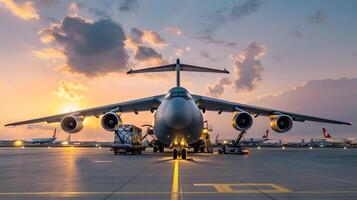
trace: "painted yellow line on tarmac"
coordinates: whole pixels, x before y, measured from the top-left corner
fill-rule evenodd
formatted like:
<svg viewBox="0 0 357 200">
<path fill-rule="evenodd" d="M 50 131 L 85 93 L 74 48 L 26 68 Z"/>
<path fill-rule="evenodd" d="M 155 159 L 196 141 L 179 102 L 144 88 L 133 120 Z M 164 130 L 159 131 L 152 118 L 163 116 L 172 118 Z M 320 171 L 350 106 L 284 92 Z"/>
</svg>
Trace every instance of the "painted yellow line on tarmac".
<svg viewBox="0 0 357 200">
<path fill-rule="evenodd" d="M 174 168 L 172 184 L 171 199 L 172 200 L 178 200 L 179 190 L 179 162 L 177 158 L 174 162 Z"/>
<path fill-rule="evenodd" d="M 197 183 L 193 185 L 195 186 L 204 187 L 212 187 L 219 193 L 262 193 L 260 192 L 269 193 L 287 193 L 292 191 L 288 189 L 273 183 Z M 241 189 L 237 188 L 239 189 L 232 188 L 236 186 L 245 187 L 249 186 L 250 187 L 269 187 L 272 189 Z"/>
<path fill-rule="evenodd" d="M 25 195 L 32 196 L 75 196 L 98 195 L 106 195 L 110 194 L 119 195 L 168 195 L 173 193 L 171 192 L 109 192 L 111 191 L 103 192 L 77 192 L 74 191 L 70 192 L 0 192 L 0 196 L 27 196 Z M 294 191 L 290 191 L 289 194 L 340 194 L 357 193 L 357 189 L 355 190 L 327 190 L 329 191 L 318 190 Z M 237 194 L 235 195 L 244 194 L 253 194 L 257 193 L 257 189 L 256 192 L 252 193 L 248 193 L 226 192 L 224 193 L 215 191 L 211 192 L 207 191 L 201 191 L 193 192 L 195 191 L 187 192 L 182 192 L 182 194 L 189 195 L 222 195 Z M 286 192 L 281 192 L 281 194 L 286 194 Z M 258 190 L 261 191 L 265 191 L 263 190 Z M 279 194 L 279 192 L 275 193 Z"/>
</svg>

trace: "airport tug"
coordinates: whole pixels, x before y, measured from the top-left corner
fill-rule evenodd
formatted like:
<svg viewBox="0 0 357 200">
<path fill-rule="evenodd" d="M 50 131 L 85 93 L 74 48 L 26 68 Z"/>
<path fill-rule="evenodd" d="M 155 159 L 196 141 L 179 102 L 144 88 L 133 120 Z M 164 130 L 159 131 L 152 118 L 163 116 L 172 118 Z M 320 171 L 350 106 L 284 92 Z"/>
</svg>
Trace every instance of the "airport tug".
<svg viewBox="0 0 357 200">
<path fill-rule="evenodd" d="M 240 145 L 240 142 L 243 136 L 246 132 L 244 129 L 243 131 L 241 131 L 234 142 L 230 144 L 226 143 L 222 143 L 220 148 L 218 151 L 219 154 L 233 154 L 244 155 L 249 154 L 249 152 L 247 148 Z"/>
</svg>

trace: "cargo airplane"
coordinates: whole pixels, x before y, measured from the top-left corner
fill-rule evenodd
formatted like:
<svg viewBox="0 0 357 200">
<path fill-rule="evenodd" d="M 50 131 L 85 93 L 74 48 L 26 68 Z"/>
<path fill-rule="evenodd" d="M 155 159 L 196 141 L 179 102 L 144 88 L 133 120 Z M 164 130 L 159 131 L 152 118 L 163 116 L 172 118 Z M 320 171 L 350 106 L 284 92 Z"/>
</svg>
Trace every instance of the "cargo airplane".
<svg viewBox="0 0 357 200">
<path fill-rule="evenodd" d="M 7 124 L 4 126 L 15 126 L 19 125 L 43 122 L 52 123 L 59 122 L 63 130 L 68 133 L 76 133 L 82 130 L 83 126 L 83 120 L 87 117 L 94 116 L 98 118 L 102 115 L 101 120 L 102 127 L 106 130 L 113 131 L 116 126 L 122 124 L 122 120 L 121 113 L 132 112 L 136 114 L 141 111 L 149 111 L 154 114 L 154 120 L 153 131 L 160 145 L 164 147 L 169 147 L 173 149 L 172 153 L 173 159 L 177 159 L 178 155 L 181 155 L 182 159 L 186 159 L 187 153 L 187 149 L 193 146 L 199 139 L 203 129 L 203 113 L 207 111 L 213 111 L 218 113 L 227 112 L 233 113 L 232 124 L 233 128 L 239 131 L 243 131 L 247 130 L 252 126 L 254 119 L 259 116 L 266 116 L 270 118 L 270 127 L 275 131 L 281 133 L 289 131 L 293 126 L 293 122 L 298 122 L 311 121 L 336 124 L 351 125 L 350 123 L 289 112 L 267 108 L 258 107 L 199 95 L 190 94 L 188 90 L 180 86 L 180 71 L 221 73 L 230 74 L 226 69 L 222 70 L 183 64 L 177 58 L 176 63 L 160 66 L 135 70 L 131 69 L 126 73 L 131 74 L 159 72 L 176 71 L 176 87 L 171 88 L 168 93 L 129 101 L 91 108 L 45 117 L 12 123 Z"/>
</svg>

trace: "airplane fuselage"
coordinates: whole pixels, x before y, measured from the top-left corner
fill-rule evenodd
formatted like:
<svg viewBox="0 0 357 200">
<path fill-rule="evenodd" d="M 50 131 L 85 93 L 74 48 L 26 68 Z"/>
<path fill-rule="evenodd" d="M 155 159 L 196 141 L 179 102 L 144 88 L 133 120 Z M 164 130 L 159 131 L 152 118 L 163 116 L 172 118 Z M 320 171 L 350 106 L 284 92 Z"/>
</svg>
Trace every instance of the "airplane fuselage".
<svg viewBox="0 0 357 200">
<path fill-rule="evenodd" d="M 31 143 L 36 144 L 36 143 L 43 144 L 48 143 L 52 143 L 58 138 L 35 138 L 31 140 Z"/>
<path fill-rule="evenodd" d="M 174 146 L 183 145 L 189 145 L 195 142 L 200 138 L 203 128 L 203 117 L 201 111 L 195 103 L 190 95 L 187 90 L 181 87 L 176 87 L 171 89 L 165 97 L 155 113 L 154 120 L 154 133 L 158 140 L 163 143 L 167 145 L 173 144 Z"/>
</svg>

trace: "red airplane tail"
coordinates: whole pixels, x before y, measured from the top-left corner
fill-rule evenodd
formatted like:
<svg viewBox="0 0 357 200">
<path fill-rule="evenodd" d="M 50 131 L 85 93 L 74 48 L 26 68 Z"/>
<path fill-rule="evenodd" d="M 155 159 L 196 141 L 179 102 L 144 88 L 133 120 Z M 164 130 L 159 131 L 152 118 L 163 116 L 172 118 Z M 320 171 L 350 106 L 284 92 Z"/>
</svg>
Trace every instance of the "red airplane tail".
<svg viewBox="0 0 357 200">
<path fill-rule="evenodd" d="M 331 138 L 331 136 L 327 131 L 327 129 L 323 128 L 322 127 L 324 138 Z"/>
<path fill-rule="evenodd" d="M 265 134 L 263 135 L 263 139 L 268 140 L 266 139 L 270 139 L 268 138 L 269 134 L 269 130 L 266 130 Z"/>
<path fill-rule="evenodd" d="M 219 134 L 217 134 L 215 139 L 215 143 L 218 143 Z"/>
</svg>

